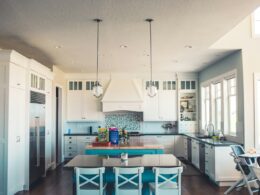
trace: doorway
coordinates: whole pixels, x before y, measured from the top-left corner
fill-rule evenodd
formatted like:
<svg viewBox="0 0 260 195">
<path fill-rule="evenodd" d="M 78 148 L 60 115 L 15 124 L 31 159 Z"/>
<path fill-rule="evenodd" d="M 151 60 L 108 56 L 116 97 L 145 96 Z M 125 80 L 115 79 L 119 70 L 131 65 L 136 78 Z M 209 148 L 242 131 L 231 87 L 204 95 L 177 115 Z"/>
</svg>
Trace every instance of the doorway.
<svg viewBox="0 0 260 195">
<path fill-rule="evenodd" d="M 62 88 L 56 86 L 55 93 L 55 130 L 55 151 L 53 156 L 56 160 L 56 166 L 59 166 L 62 162 Z"/>
</svg>

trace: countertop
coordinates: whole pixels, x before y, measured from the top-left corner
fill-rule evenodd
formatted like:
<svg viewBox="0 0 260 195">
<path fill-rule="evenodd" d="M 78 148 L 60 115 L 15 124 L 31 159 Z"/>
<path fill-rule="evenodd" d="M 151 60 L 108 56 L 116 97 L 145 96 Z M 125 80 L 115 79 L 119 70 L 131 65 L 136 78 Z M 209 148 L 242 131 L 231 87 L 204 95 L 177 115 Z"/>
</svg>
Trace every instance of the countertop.
<svg viewBox="0 0 260 195">
<path fill-rule="evenodd" d="M 133 137 L 148 136 L 177 136 L 175 135 L 185 136 L 189 138 L 197 140 L 203 143 L 215 146 L 227 146 L 239 144 L 240 146 L 241 144 L 234 142 L 228 141 L 224 141 L 214 140 L 210 138 L 206 139 L 205 138 L 201 138 L 197 137 L 202 135 L 197 134 L 175 133 L 146 133 L 142 134 L 142 133 L 137 136 L 133 136 Z M 72 134 L 64 134 L 64 136 L 97 136 L 97 133 L 90 134 L 88 133 L 74 133 Z M 154 144 L 153 142 L 152 144 Z"/>
<path fill-rule="evenodd" d="M 103 149 L 107 150 L 116 149 L 164 149 L 163 145 L 159 144 L 157 140 L 152 138 L 148 138 L 137 136 L 133 137 L 130 137 L 129 142 L 128 144 L 107 146 L 106 147 L 100 146 L 96 146 L 88 145 L 87 144 L 86 149 Z"/>
<path fill-rule="evenodd" d="M 145 155 L 136 157 L 132 157 L 128 158 L 128 160 L 124 162 L 122 162 L 120 158 L 108 158 L 96 155 L 79 155 L 75 157 L 65 165 L 65 168 L 84 167 L 105 167 L 109 168 L 116 167 L 165 167 L 177 167 L 182 166 L 182 164 L 174 155 L 170 154 L 154 154 L 152 155 Z"/>
</svg>

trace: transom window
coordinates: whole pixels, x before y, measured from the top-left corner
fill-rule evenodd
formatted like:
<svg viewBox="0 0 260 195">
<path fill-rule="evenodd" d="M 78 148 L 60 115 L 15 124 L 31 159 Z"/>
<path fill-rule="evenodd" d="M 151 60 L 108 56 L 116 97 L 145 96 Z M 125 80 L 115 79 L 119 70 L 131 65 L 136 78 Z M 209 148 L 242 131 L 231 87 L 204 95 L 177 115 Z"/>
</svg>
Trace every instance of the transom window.
<svg viewBox="0 0 260 195">
<path fill-rule="evenodd" d="M 252 26 L 253 36 L 255 36 L 260 37 L 260 6 L 258 9 L 257 8 L 253 14 L 252 21 Z"/>
</svg>

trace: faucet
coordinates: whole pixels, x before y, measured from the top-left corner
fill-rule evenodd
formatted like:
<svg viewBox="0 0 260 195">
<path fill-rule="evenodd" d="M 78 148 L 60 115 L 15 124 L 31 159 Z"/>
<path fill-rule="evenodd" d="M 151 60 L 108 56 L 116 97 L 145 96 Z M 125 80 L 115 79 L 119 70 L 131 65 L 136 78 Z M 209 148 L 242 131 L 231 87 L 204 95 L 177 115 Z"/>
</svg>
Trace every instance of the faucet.
<svg viewBox="0 0 260 195">
<path fill-rule="evenodd" d="M 215 132 L 214 125 L 211 121 L 206 127 L 208 128 L 206 128 L 209 133 L 209 128 L 212 127 L 213 132 L 212 136 L 215 136 Z"/>
</svg>

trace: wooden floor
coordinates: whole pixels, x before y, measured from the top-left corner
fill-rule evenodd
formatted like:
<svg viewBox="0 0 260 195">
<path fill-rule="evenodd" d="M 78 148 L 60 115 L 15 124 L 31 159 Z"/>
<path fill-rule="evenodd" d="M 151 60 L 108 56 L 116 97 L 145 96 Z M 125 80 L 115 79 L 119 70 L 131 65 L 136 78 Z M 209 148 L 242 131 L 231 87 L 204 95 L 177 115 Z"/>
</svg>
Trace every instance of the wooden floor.
<svg viewBox="0 0 260 195">
<path fill-rule="evenodd" d="M 70 170 L 63 169 L 62 166 L 53 171 L 48 173 L 46 178 L 41 181 L 29 192 L 21 192 L 16 195 L 72 195 L 72 174 Z M 205 177 L 200 174 L 194 174 L 184 173 L 184 176 L 182 178 L 182 195 L 223 195 L 226 188 L 220 188 L 213 184 Z M 235 191 L 229 195 L 249 195 L 245 188 L 238 192 Z"/>
</svg>

